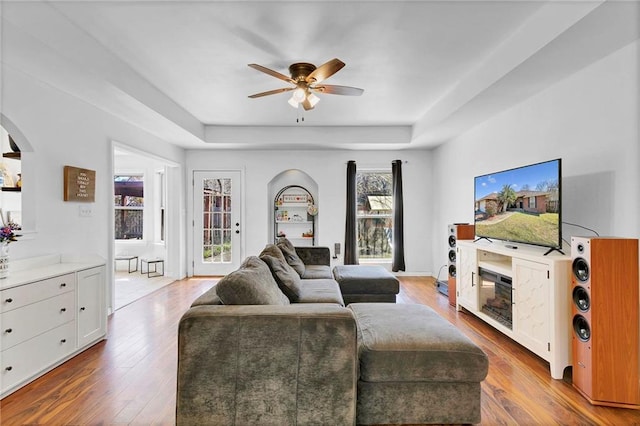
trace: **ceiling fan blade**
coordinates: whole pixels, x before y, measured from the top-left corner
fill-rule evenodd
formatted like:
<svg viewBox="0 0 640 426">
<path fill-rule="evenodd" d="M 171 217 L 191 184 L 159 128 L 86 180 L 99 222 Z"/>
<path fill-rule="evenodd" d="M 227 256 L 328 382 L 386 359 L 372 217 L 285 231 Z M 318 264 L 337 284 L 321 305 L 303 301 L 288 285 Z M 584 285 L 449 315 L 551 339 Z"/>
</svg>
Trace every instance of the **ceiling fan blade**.
<svg viewBox="0 0 640 426">
<path fill-rule="evenodd" d="M 302 103 L 302 105 L 305 111 L 307 111 L 313 109 L 314 109 L 314 107 L 308 99 L 309 98 L 305 98 L 305 99 Z"/>
<path fill-rule="evenodd" d="M 312 89 L 320 93 L 329 94 L 342 95 L 355 96 L 359 96 L 363 94 L 364 90 L 359 88 L 351 87 L 347 86 L 329 85 L 322 85 L 318 86 L 314 86 Z"/>
<path fill-rule="evenodd" d="M 290 77 L 260 65 L 256 64 L 248 64 L 248 66 L 252 68 L 272 76 L 282 80 L 285 81 L 295 84 L 295 81 L 290 78 Z"/>
<path fill-rule="evenodd" d="M 256 98 L 271 95 L 285 92 L 294 90 L 295 88 L 296 87 L 293 87 L 289 88 L 284 88 L 272 90 L 255 94 L 247 96 L 250 98 Z"/>
<path fill-rule="evenodd" d="M 331 60 L 320 66 L 313 71 L 306 77 L 306 81 L 310 83 L 317 82 L 319 83 L 328 78 L 337 72 L 345 66 L 345 63 L 336 58 Z"/>
</svg>

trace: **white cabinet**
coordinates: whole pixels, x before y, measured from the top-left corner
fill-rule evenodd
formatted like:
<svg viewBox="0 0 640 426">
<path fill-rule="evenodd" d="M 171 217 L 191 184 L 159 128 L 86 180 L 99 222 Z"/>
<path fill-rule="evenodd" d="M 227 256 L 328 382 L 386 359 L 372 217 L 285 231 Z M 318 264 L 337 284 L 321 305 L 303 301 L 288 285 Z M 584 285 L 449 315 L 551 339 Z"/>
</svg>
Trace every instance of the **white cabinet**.
<svg viewBox="0 0 640 426">
<path fill-rule="evenodd" d="M 458 263 L 456 267 L 457 275 L 457 288 L 456 292 L 457 300 L 469 309 L 476 311 L 478 307 L 477 276 L 477 261 L 476 250 L 469 247 L 458 246 L 456 259 Z"/>
<path fill-rule="evenodd" d="M 43 374 L 94 343 L 104 338 L 106 334 L 105 275 L 105 266 L 92 267 L 84 269 L 77 265 L 64 267 L 59 265 L 32 269 L 22 274 L 18 273 L 1 282 L 4 286 L 0 293 L 0 396 L 3 397 Z"/>
<path fill-rule="evenodd" d="M 77 295 L 78 305 L 78 345 L 83 346 L 92 342 L 104 335 L 106 332 L 106 315 L 105 292 L 105 267 L 98 267 L 80 271 L 77 273 L 78 283 Z"/>
<path fill-rule="evenodd" d="M 550 363 L 551 376 L 556 379 L 562 379 L 564 369 L 571 364 L 571 335 L 569 321 L 571 316 L 569 274 L 571 257 L 554 253 L 545 256 L 539 247 L 519 246 L 517 250 L 495 243 L 458 241 L 457 269 L 458 273 L 458 295 L 457 302 L 458 310 L 467 310 Z"/>
<path fill-rule="evenodd" d="M 514 282 L 518 284 L 513 292 L 514 329 L 518 331 L 521 343 L 536 353 L 543 353 L 548 350 L 547 346 L 550 341 L 550 317 L 549 313 L 550 307 L 550 281 L 547 277 L 548 265 L 514 258 L 513 263 Z"/>
</svg>

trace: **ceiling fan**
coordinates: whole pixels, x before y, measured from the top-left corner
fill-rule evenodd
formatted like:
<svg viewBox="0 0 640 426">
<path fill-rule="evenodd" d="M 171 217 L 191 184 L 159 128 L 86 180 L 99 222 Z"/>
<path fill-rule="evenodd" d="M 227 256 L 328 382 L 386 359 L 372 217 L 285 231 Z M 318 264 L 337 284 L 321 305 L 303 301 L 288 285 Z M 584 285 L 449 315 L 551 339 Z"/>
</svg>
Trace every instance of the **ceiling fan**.
<svg viewBox="0 0 640 426">
<path fill-rule="evenodd" d="M 249 64 L 248 66 L 294 85 L 293 87 L 282 88 L 250 95 L 249 98 L 256 98 L 290 91 L 294 91 L 288 102 L 292 107 L 297 108 L 301 104 L 305 110 L 313 109 L 320 99 L 313 92 L 329 94 L 355 96 L 360 96 L 365 90 L 353 87 L 321 84 L 320 83 L 330 77 L 344 67 L 345 63 L 335 58 L 318 67 L 309 63 L 295 63 L 289 66 L 290 77 L 260 65 L 256 64 Z"/>
</svg>

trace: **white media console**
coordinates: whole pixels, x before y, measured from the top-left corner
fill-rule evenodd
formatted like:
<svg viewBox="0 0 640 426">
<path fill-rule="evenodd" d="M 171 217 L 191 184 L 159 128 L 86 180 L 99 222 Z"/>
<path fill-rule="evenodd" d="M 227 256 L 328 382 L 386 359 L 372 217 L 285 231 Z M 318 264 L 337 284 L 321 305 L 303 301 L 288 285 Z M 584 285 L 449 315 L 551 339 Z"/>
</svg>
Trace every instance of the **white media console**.
<svg viewBox="0 0 640 426">
<path fill-rule="evenodd" d="M 545 256 L 546 248 L 525 245 L 507 246 L 498 241 L 492 242 L 481 240 L 476 242 L 470 241 L 458 241 L 456 261 L 457 277 L 457 308 L 473 314 L 550 363 L 551 376 L 555 379 L 562 379 L 565 368 L 571 365 L 571 330 L 570 279 L 571 257 L 555 251 Z"/>
</svg>

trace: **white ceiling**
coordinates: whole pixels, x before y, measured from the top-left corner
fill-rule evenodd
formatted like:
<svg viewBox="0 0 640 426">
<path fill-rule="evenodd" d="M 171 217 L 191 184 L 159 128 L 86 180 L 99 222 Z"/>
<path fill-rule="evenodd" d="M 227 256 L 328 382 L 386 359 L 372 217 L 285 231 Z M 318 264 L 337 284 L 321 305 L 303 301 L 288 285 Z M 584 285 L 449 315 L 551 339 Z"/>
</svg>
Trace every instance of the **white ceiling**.
<svg viewBox="0 0 640 426">
<path fill-rule="evenodd" d="M 428 148 L 439 144 L 638 38 L 638 1 L 255 1 L 137 1 L 62 1 L 2 2 L 3 65 L 18 69 L 116 115 L 172 143 L 188 148 L 308 148 L 383 149 Z M 304 113 L 304 123 L 296 123 L 299 113 L 287 104 L 288 93 L 249 100 L 248 95 L 287 86 L 287 83 L 247 67 L 254 62 L 285 74 L 291 62 L 311 62 L 318 66 L 336 56 L 347 64 L 326 83 L 364 88 L 362 97 L 323 95 L 315 110 Z"/>
</svg>

